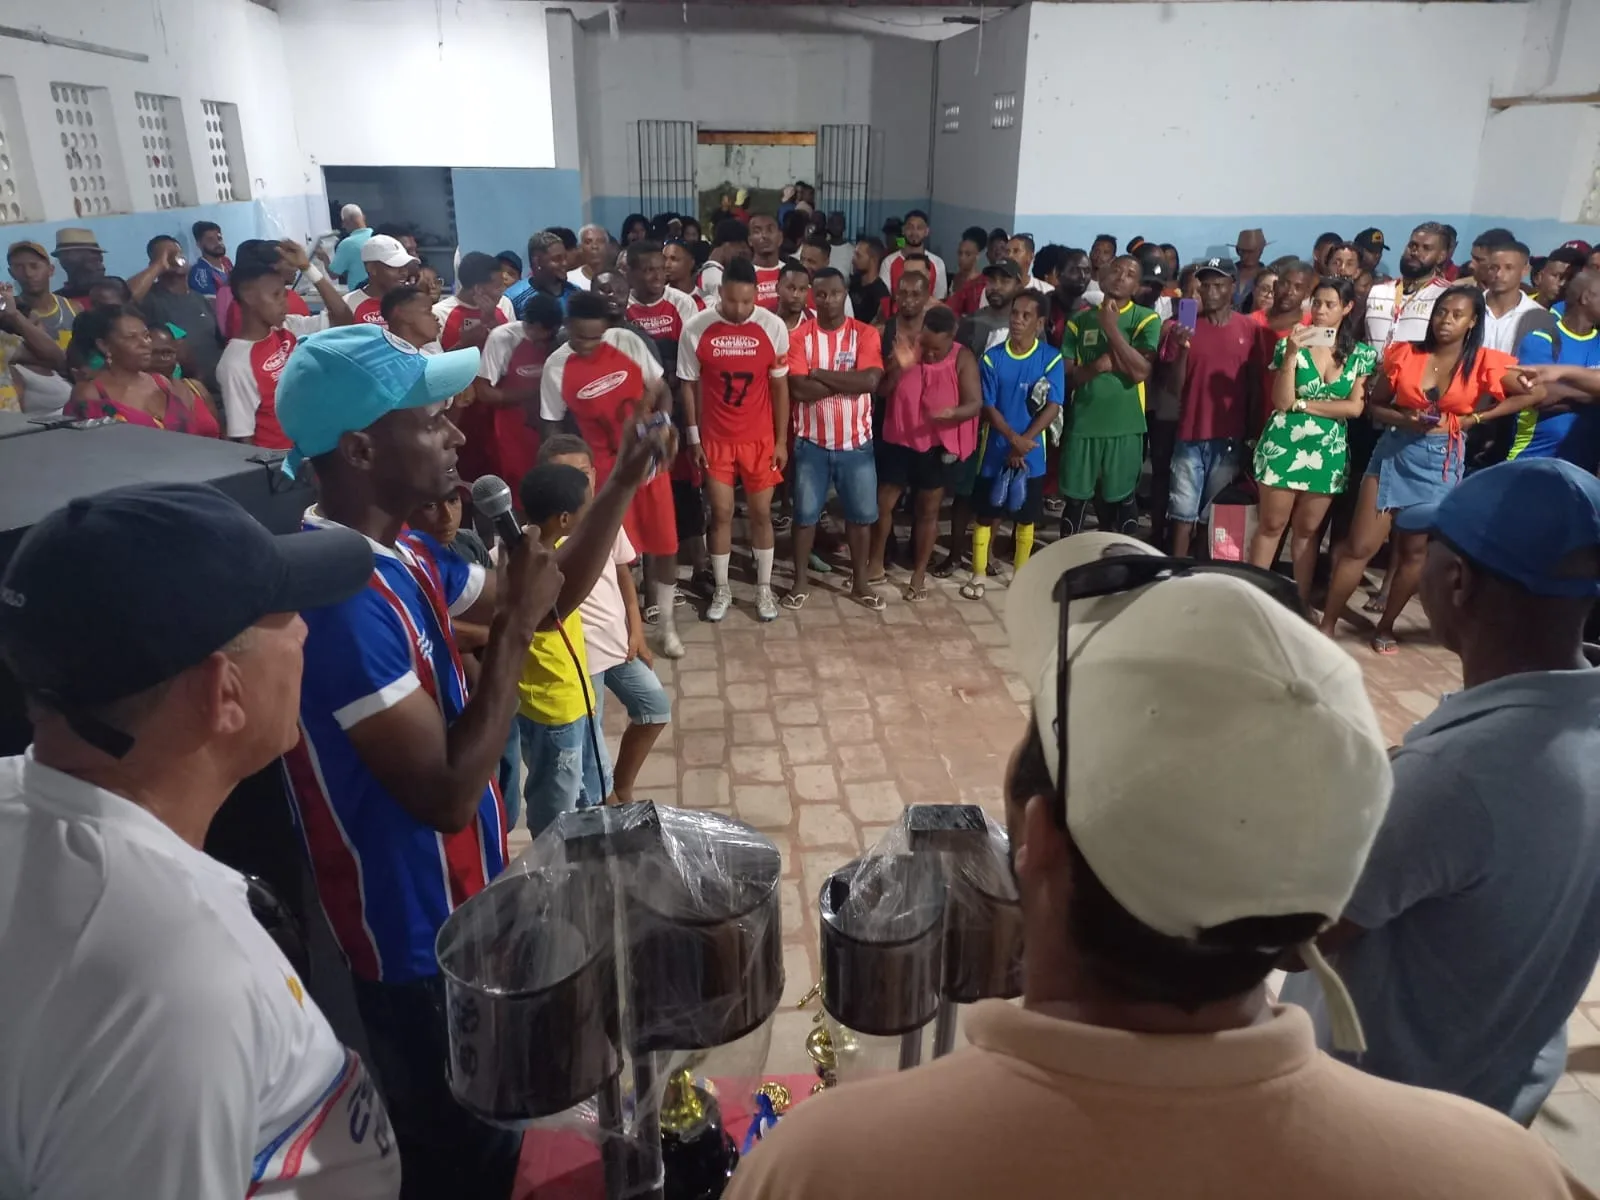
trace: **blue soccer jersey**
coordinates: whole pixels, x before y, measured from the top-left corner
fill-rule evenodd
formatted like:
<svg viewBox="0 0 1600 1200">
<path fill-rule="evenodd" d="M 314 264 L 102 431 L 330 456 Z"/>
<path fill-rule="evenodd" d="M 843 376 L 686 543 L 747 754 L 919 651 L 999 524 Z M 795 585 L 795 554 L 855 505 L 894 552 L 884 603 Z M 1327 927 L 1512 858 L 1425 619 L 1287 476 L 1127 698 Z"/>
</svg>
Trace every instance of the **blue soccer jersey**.
<svg viewBox="0 0 1600 1200">
<path fill-rule="evenodd" d="M 426 535 L 409 531 L 391 548 L 374 542 L 375 569 L 368 588 L 342 604 L 302 613 L 308 629 L 300 711 L 301 742 L 284 759 L 297 821 L 309 852 L 321 900 L 339 944 L 358 979 L 401 982 L 437 974 L 434 940 L 447 915 L 498 875 L 507 862 L 505 814 L 497 783 L 487 778 L 475 821 L 457 834 L 444 834 L 419 822 L 393 799 L 357 754 L 346 731 L 422 689 L 438 704 L 447 725 L 459 717 L 467 698 L 466 682 L 450 625 L 451 616 L 469 609 L 483 590 L 484 570 L 447 552 Z M 333 524 L 313 511 L 306 518 L 307 529 Z"/>
<path fill-rule="evenodd" d="M 993 346 L 982 355 L 980 369 L 984 407 L 995 409 L 1014 433 L 1023 434 L 1036 418 L 1037 409 L 1030 400 L 1033 388 L 1042 379 L 1049 381 L 1049 403 L 1062 405 L 1065 397 L 1065 375 L 1062 353 L 1040 338 L 1026 354 L 1015 354 L 1008 339 Z M 984 456 L 980 469 L 980 476 L 992 478 L 1004 471 L 1012 451 L 1010 445 L 991 431 L 985 440 Z M 1042 432 L 1025 458 L 1027 477 L 1043 476 L 1047 468 Z"/>
</svg>

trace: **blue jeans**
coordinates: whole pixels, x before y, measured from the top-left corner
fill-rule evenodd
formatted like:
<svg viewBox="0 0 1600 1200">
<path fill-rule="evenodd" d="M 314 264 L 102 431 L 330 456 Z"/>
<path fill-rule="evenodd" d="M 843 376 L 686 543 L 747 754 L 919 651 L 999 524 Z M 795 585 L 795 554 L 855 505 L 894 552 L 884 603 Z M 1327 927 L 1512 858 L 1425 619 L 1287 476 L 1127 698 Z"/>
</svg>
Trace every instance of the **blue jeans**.
<svg viewBox="0 0 1600 1200">
<path fill-rule="evenodd" d="M 609 792 L 610 766 L 598 724 L 586 716 L 565 725 L 542 725 L 519 713 L 516 721 L 526 774 L 523 792 L 529 831 L 536 837 L 562 813 L 602 804 Z"/>
<path fill-rule="evenodd" d="M 1167 515 L 1170 521 L 1194 523 L 1206 518 L 1214 498 L 1240 474 L 1244 461 L 1244 445 L 1238 440 L 1218 438 L 1198 441 L 1179 441 L 1175 444 L 1171 465 L 1171 480 Z"/>
<path fill-rule="evenodd" d="M 848 524 L 871 525 L 878 520 L 877 493 L 877 474 L 874 448 L 870 444 L 851 450 L 829 450 L 804 438 L 796 438 L 790 472 L 795 524 L 812 527 L 818 523 L 831 486 L 838 493 Z"/>
<path fill-rule="evenodd" d="M 605 669 L 593 675 L 595 720 L 602 721 L 606 691 L 611 690 L 623 704 L 633 725 L 665 725 L 671 719 L 671 700 L 655 672 L 641 659 L 636 658 Z"/>
</svg>

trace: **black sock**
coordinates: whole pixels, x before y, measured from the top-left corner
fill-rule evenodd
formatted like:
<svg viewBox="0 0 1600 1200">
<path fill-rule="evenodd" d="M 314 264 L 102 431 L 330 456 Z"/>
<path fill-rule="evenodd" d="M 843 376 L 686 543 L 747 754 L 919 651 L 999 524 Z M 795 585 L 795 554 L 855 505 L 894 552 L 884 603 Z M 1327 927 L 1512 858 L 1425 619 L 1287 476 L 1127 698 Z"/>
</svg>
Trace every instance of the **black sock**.
<svg viewBox="0 0 1600 1200">
<path fill-rule="evenodd" d="M 1090 501 L 1067 499 L 1061 522 L 1061 537 L 1071 536 L 1083 530 Z"/>
<path fill-rule="evenodd" d="M 1128 535 L 1136 535 L 1138 527 L 1138 507 L 1134 498 L 1130 497 L 1115 506 L 1114 522 L 1113 527 L 1116 531 Z"/>
</svg>

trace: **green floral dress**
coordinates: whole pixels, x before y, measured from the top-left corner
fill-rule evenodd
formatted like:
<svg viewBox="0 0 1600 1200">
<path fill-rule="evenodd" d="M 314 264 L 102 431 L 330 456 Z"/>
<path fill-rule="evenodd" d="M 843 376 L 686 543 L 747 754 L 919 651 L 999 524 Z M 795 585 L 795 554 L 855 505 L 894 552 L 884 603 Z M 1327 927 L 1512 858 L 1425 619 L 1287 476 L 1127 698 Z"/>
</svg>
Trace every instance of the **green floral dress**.
<svg viewBox="0 0 1600 1200">
<path fill-rule="evenodd" d="M 1254 454 L 1254 474 L 1259 484 L 1300 492 L 1330 495 L 1341 493 L 1347 485 L 1348 457 L 1345 420 L 1303 412 L 1274 412 L 1258 443 Z M 1377 362 L 1376 350 L 1367 343 L 1356 343 L 1337 377 L 1324 382 L 1305 347 L 1296 355 L 1295 397 L 1311 402 L 1348 400 L 1357 381 L 1374 373 Z M 1273 372 L 1283 368 L 1287 339 L 1278 341 L 1271 364 Z"/>
</svg>

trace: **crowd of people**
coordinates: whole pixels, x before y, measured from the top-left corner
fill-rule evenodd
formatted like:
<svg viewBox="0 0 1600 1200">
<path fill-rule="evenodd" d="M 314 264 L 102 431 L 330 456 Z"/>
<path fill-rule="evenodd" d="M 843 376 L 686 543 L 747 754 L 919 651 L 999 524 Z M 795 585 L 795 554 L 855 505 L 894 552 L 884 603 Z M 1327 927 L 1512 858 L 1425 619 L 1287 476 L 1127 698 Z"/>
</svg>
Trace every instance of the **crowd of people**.
<svg viewBox="0 0 1600 1200">
<path fill-rule="evenodd" d="M 974 1050 L 917 1077 L 806 1104 L 734 1180 L 746 1196 L 880 1195 L 889 1184 L 952 1197 L 1003 1188 L 1033 1196 L 1070 1171 L 1117 1195 L 1261 1194 L 1290 1177 L 1308 1194 L 1587 1195 L 1524 1130 L 1565 1063 L 1564 1025 L 1600 955 L 1600 686 L 1582 647 L 1600 576 L 1600 255 L 1574 242 L 1537 259 L 1508 230 L 1485 231 L 1458 265 L 1455 231 L 1429 222 L 1410 232 L 1391 280 L 1377 229 L 1268 262 L 1260 229 L 1185 264 L 1176 246 L 1100 236 L 1086 251 L 973 227 L 946 266 L 921 211 L 856 240 L 798 184 L 780 212 L 724 211 L 708 243 L 691 217 L 631 215 L 620 230 L 544 228 L 518 253 L 462 252 L 447 295 L 405 228 L 372 229 L 353 205 L 331 255 L 276 241 L 227 248 L 216 226 L 196 225 L 192 265 L 175 237 L 153 238 L 140 272 L 112 279 L 91 230 L 9 248 L 17 292 L 0 305 L 9 404 L 276 448 L 317 486 L 303 532 L 273 541 L 206 488 L 136 488 L 76 502 L 32 531 L 5 573 L 0 649 L 29 698 L 36 746 L 0 767 L 0 861 L 59 882 L 0 899 L 0 947 L 46 965 L 47 988 L 0 979 L 0 1088 L 22 1117 L 0 1135 L 0 1193 L 96 1196 L 133 1177 L 160 1195 L 508 1196 L 520 1140 L 456 1105 L 442 1069 L 450 1049 L 434 940 L 448 914 L 506 868 L 513 825 L 539 832 L 571 809 L 627 798 L 672 709 L 651 657 L 684 655 L 679 610 L 727 618 L 741 514 L 756 619 L 779 621 L 846 565 L 845 597 L 876 612 L 893 569 L 903 603 L 925 602 L 934 576 L 982 600 L 1009 526 L 1009 630 L 1035 711 L 1006 777 L 1008 820 L 1028 928 L 1027 1008 L 974 1014 Z M 198 851 L 231 787 L 279 756 L 324 913 L 351 972 L 374 1077 L 337 1042 L 288 960 L 251 933 L 243 881 Z M 1374 650 L 1393 652 L 1395 618 L 1417 591 L 1438 640 L 1462 658 L 1465 687 L 1388 754 L 1356 666 L 1330 636 L 1387 539 L 1387 579 L 1369 602 Z M 1238 562 L 1211 553 L 1207 512 L 1227 494 L 1254 497 L 1257 527 Z M 508 480 L 524 537 L 494 545 L 463 480 Z M 153 941 L 150 914 L 180 924 L 201 897 L 207 937 Z M 613 764 L 598 727 L 607 691 L 630 717 Z M 130 1094 L 151 1095 L 136 1139 L 104 1136 Z M 1312 1012 L 1270 1004 L 1264 981 L 1276 966 L 1302 970 L 1284 991 Z M 1074 731 L 1068 804 L 1068 682 L 1094 698 Z M 779 537 L 788 536 L 790 586 L 773 585 Z M 104 978 L 121 989 L 114 1021 L 101 1009 Z"/>
</svg>

